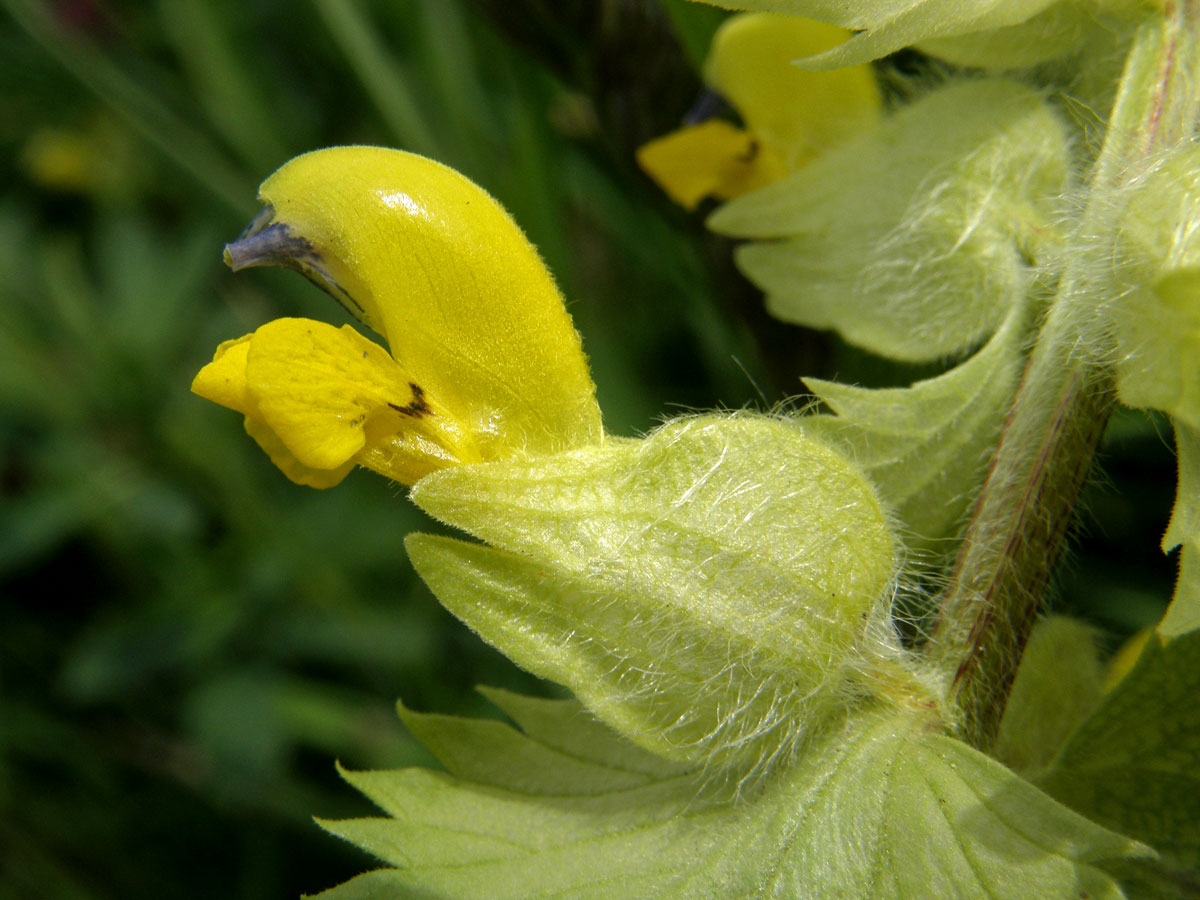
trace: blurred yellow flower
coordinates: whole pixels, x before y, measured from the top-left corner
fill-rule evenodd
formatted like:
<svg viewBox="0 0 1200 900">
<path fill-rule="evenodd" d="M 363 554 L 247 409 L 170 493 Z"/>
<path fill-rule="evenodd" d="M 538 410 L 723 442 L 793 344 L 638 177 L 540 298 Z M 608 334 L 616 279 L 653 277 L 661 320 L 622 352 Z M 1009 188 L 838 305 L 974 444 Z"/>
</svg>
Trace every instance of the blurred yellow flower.
<svg viewBox="0 0 1200 900">
<path fill-rule="evenodd" d="M 25 140 L 19 156 L 19 162 L 27 177 L 40 189 L 55 194 L 76 194 L 106 201 L 127 199 L 138 190 L 138 184 L 145 179 L 147 161 L 139 156 L 131 134 L 118 122 L 99 111 L 85 114 L 77 123 L 63 127 L 43 126 L 32 131 Z"/>
<path fill-rule="evenodd" d="M 748 13 L 730 17 L 715 34 L 704 72 L 706 81 L 729 101 L 743 119 L 744 129 L 714 118 L 679 130 L 641 146 L 637 156 L 639 164 L 679 204 L 690 210 L 708 196 L 726 200 L 775 181 L 818 156 L 825 149 L 855 134 L 878 117 L 881 104 L 878 88 L 869 66 L 861 65 L 832 71 L 814 72 L 796 66 L 795 60 L 836 47 L 851 36 L 843 29 L 797 16 L 771 13 Z"/>
<path fill-rule="evenodd" d="M 256 265 L 280 265 L 301 271 L 387 340 L 391 354 L 347 325 L 340 328 L 308 319 L 279 319 L 217 348 L 214 360 L 196 375 L 193 392 L 244 414 L 246 429 L 292 481 L 317 487 L 336 485 L 356 463 L 407 485 L 439 467 L 568 449 L 602 440 L 602 427 L 585 356 L 558 289 L 533 246 L 495 199 L 460 174 L 424 157 L 385 148 L 340 147 L 306 153 L 283 166 L 259 190 L 266 208 L 240 239 L 226 248 L 226 260 L 235 270 Z"/>
</svg>

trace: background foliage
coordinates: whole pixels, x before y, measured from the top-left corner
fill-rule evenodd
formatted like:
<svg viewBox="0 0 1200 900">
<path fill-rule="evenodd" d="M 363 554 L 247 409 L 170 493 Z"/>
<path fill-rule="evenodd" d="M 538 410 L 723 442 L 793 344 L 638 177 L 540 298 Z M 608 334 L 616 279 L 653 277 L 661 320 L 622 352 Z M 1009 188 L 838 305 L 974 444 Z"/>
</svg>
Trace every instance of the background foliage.
<svg viewBox="0 0 1200 900">
<path fill-rule="evenodd" d="M 635 435 L 676 409 L 772 404 L 800 391 L 799 373 L 880 385 L 910 378 L 822 337 L 765 319 L 758 296 L 732 272 L 727 246 L 663 199 L 631 162 L 636 145 L 675 126 L 701 95 L 695 68 L 721 12 L 679 0 L 606 0 L 568 5 L 548 0 L 303 0 L 296 4 L 202 0 L 127 2 L 0 0 L 0 670 L 0 895 L 14 898 L 293 897 L 341 882 L 365 868 L 363 856 L 320 832 L 309 817 L 341 818 L 369 809 L 333 768 L 385 768 L 429 761 L 392 713 L 396 696 L 418 710 L 491 714 L 470 686 L 479 682 L 542 691 L 445 614 L 415 577 L 401 549 L 404 533 L 433 527 L 393 487 L 362 471 L 330 493 L 297 488 L 282 478 L 229 414 L 188 394 L 190 379 L 217 343 L 281 314 L 339 320 L 340 312 L 306 282 L 274 270 L 229 275 L 219 251 L 255 213 L 254 186 L 291 155 L 323 145 L 360 142 L 396 145 L 441 159 L 481 183 L 515 214 L 560 280 L 589 352 L 609 430 Z M 1106 446 L 1107 480 L 1093 487 L 1078 553 L 1060 582 L 1058 605 L 1097 622 L 1109 646 L 1159 614 L 1174 572 L 1156 548 L 1174 490 L 1169 440 L 1158 421 L 1126 412 L 1114 419 Z M 907 71 L 922 62 L 909 56 L 887 64 Z"/>
</svg>

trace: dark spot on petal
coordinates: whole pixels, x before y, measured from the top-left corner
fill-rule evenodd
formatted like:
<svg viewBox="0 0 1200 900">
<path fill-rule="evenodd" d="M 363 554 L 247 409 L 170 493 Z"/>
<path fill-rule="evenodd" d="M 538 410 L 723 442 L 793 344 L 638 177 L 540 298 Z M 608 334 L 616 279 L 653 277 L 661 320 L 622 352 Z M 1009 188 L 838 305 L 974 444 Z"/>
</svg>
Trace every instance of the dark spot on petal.
<svg viewBox="0 0 1200 900">
<path fill-rule="evenodd" d="M 738 157 L 738 161 L 748 164 L 754 161 L 760 151 L 760 143 L 756 140 L 752 140 L 749 145 L 746 152 Z"/>
<path fill-rule="evenodd" d="M 416 418 L 421 418 L 433 412 L 425 398 L 425 392 L 420 386 L 413 382 L 408 383 L 413 395 L 413 400 L 404 406 L 389 402 L 388 406 L 400 414 Z"/>
</svg>

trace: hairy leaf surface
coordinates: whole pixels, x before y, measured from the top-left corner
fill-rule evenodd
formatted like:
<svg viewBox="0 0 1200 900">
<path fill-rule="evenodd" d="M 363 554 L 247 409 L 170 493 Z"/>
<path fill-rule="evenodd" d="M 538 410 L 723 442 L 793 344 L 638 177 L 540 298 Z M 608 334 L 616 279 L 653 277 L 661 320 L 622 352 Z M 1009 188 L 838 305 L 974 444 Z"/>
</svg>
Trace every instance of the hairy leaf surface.
<svg viewBox="0 0 1200 900">
<path fill-rule="evenodd" d="M 511 787 L 518 778 L 487 759 L 472 765 L 478 781 L 416 769 L 346 774 L 391 817 L 324 823 L 327 828 L 367 849 L 393 868 L 371 872 L 320 896 L 325 900 L 414 896 L 460 900 L 517 900 L 631 897 L 682 900 L 787 897 L 811 900 L 910 900 L 931 897 L 997 900 L 1120 898 L 1120 890 L 1093 862 L 1139 853 L 1137 844 L 1079 818 L 995 762 L 958 742 L 930 731 L 922 716 L 873 714 L 844 720 L 811 745 L 802 762 L 734 795 L 688 773 L 663 773 L 641 786 L 629 787 L 630 759 L 646 758 L 635 748 L 623 747 L 609 765 L 610 789 L 594 778 L 584 788 L 545 793 L 544 787 L 569 785 L 568 773 L 582 762 L 602 773 L 605 762 L 593 748 L 585 760 L 571 758 L 544 738 L 597 727 L 576 704 L 562 703 L 541 709 L 541 734 L 512 732 L 504 741 L 527 744 L 543 761 L 526 791 Z M 503 725 L 464 720 L 453 726 L 440 716 L 420 726 L 434 749 L 459 742 L 484 758 Z M 445 757 L 452 767 L 463 766 L 456 750 Z M 621 740 L 614 735 L 600 745 L 611 748 Z"/>
<path fill-rule="evenodd" d="M 1158 279 L 1151 287 L 1124 298 L 1118 309 L 1118 340 L 1121 354 L 1117 366 L 1119 399 L 1131 407 L 1161 409 L 1194 429 L 1200 429 L 1200 266 L 1174 271 Z M 1200 230 L 1200 216 L 1192 226 Z"/>
<path fill-rule="evenodd" d="M 752 10 L 796 14 L 848 28 L 859 29 L 866 28 L 889 19 L 909 8 L 918 4 L 922 0 L 861 0 L 857 3 L 844 0 L 702 0 L 711 4 L 734 10 Z"/>
<path fill-rule="evenodd" d="M 1176 547 L 1180 548 L 1179 574 L 1174 597 L 1165 617 L 1159 625 L 1158 632 L 1165 638 L 1172 638 L 1200 628 L 1200 432 L 1177 420 L 1175 426 L 1178 467 L 1177 495 L 1170 523 L 1162 541 L 1164 551 L 1169 552 Z"/>
<path fill-rule="evenodd" d="M 1056 0 L 974 0 L 968 3 L 957 0 L 877 0 L 865 3 L 824 0 L 720 0 L 719 5 L 740 9 L 765 9 L 789 12 L 863 31 L 840 47 L 805 59 L 802 64 L 816 68 L 835 68 L 868 62 L 914 44 L 971 34 L 972 43 L 961 49 L 951 44 L 952 53 L 946 57 L 962 64 L 1014 66 L 1029 65 L 1070 51 L 1079 35 L 1080 24 L 1092 11 L 1075 3 Z M 996 46 L 987 48 L 987 41 L 996 34 Z M 1032 20 L 1031 27 L 1019 30 L 1015 28 Z"/>
<path fill-rule="evenodd" d="M 813 378 L 805 379 L 806 386 L 837 414 L 805 417 L 804 429 L 838 443 L 871 478 L 882 499 L 892 507 L 907 532 L 906 541 L 911 549 L 937 549 L 954 535 L 974 495 L 1019 378 L 1022 361 L 1018 327 L 1020 316 L 1015 315 L 970 359 L 945 374 L 915 383 L 908 388 L 866 389 Z"/>
<path fill-rule="evenodd" d="M 1120 279 L 1111 304 L 1112 331 L 1117 345 L 1116 369 L 1118 396 L 1127 405 L 1163 410 L 1193 429 L 1200 429 L 1200 148 L 1190 143 L 1168 155 L 1126 189 L 1113 247 L 1101 247 L 1119 262 L 1113 268 Z"/>
<path fill-rule="evenodd" d="M 1195 701 L 1200 692 L 1200 631 L 1194 631 L 1168 640 L 1157 634 L 1148 641 L 1134 669 L 1108 693 L 1102 705 L 1076 731 L 1046 777 L 1039 782 L 1052 796 L 1105 824 L 1144 841 L 1176 861 L 1191 866 L 1200 865 L 1200 706 Z"/>
<path fill-rule="evenodd" d="M 918 42 L 918 49 L 956 65 L 996 69 L 1027 67 L 1068 54 L 1086 42 L 1094 25 L 1095 10 L 1079 2 L 1055 2 L 1025 21 L 1010 25 L 951 36 L 932 37 Z"/>
<path fill-rule="evenodd" d="M 850 342 L 882 355 L 909 361 L 926 361 L 960 353 L 986 338 L 1023 299 L 1033 282 L 1031 265 L 1049 252 L 1057 202 L 1068 182 L 1066 133 L 1057 116 L 1036 92 L 1007 80 L 976 80 L 950 84 L 905 107 L 872 131 L 838 147 L 784 179 L 725 204 L 708 221 L 714 231 L 757 241 L 737 249 L 739 267 L 766 293 L 769 312 L 787 321 L 836 330 Z"/>
<path fill-rule="evenodd" d="M 1099 661 L 1095 629 L 1081 621 L 1057 615 L 1040 620 L 1035 627 L 1025 650 L 990 754 L 1029 779 L 1043 771 L 1057 756 L 1074 731 L 1101 703 L 1104 673 Z"/>
<path fill-rule="evenodd" d="M 602 445 L 535 459 L 443 470 L 415 486 L 412 499 L 432 514 L 489 542 L 492 548 L 417 534 L 406 543 L 417 570 L 449 609 L 526 669 L 569 686 L 601 718 L 644 747 L 678 760 L 754 767 L 790 753 L 806 727 L 844 699 L 869 647 L 876 656 L 889 646 L 899 655 L 888 617 L 896 548 L 882 509 L 864 476 L 843 455 L 786 420 L 749 416 L 707 416 L 673 422 L 643 440 L 611 439 Z"/>
</svg>

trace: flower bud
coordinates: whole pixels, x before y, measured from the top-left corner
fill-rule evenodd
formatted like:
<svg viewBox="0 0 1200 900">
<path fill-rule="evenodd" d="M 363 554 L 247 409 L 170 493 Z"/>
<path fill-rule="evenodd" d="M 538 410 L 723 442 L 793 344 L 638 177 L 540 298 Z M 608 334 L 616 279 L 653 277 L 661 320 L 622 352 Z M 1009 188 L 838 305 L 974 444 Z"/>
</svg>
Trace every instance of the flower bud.
<svg viewBox="0 0 1200 900">
<path fill-rule="evenodd" d="M 531 244 L 501 206 L 473 182 L 439 163 L 402 151 L 371 147 L 337 147 L 298 156 L 267 179 L 259 192 L 266 208 L 239 240 L 225 248 L 232 268 L 274 264 L 299 270 L 387 340 L 391 355 L 353 330 L 302 319 L 282 319 L 222 347 L 193 383 L 194 392 L 243 413 L 248 430 L 292 480 L 321 487 L 336 483 L 357 462 L 406 484 L 441 466 L 565 449 L 602 439 L 599 410 L 581 344 L 554 281 Z"/>
</svg>

